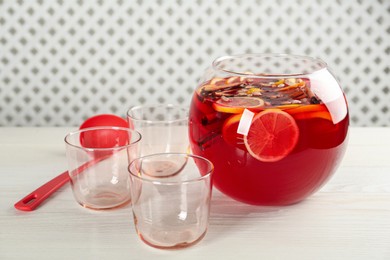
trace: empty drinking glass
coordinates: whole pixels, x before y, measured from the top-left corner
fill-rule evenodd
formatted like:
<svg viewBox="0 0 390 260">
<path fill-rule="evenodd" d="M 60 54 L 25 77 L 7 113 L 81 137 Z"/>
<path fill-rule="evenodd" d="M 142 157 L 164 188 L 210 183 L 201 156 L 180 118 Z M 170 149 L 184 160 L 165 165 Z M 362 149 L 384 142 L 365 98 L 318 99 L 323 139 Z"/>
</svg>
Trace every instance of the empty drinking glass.
<svg viewBox="0 0 390 260">
<path fill-rule="evenodd" d="M 189 153 L 188 124 L 188 108 L 178 105 L 167 104 L 165 105 L 148 105 L 136 106 L 129 109 L 127 113 L 127 116 L 129 127 L 141 133 L 142 137 L 141 146 L 141 156 L 146 155 L 160 153 Z M 175 158 L 174 162 L 169 157 L 165 157 L 165 159 L 158 161 L 154 160 L 153 164 L 158 164 L 153 166 L 165 170 L 161 174 L 165 176 L 167 175 L 174 174 L 176 170 L 184 165 L 186 161 L 182 158 Z M 152 162 L 147 162 L 151 164 Z"/>
<path fill-rule="evenodd" d="M 78 203 L 84 207 L 94 209 L 105 209 L 117 207 L 129 202 L 131 197 L 130 190 L 130 182 L 127 167 L 131 161 L 139 156 L 139 142 L 141 138 L 140 134 L 133 130 L 127 128 L 115 127 L 93 127 L 70 133 L 65 138 L 67 159 L 68 159 L 70 181 L 75 199 Z"/>
<path fill-rule="evenodd" d="M 159 248 L 180 248 L 192 245 L 199 241 L 205 236 L 208 225 L 210 202 L 212 190 L 212 180 L 213 166 L 211 162 L 204 158 L 194 155 L 173 153 L 158 154 L 148 155 L 134 160 L 129 167 L 131 183 L 132 206 L 136 230 L 140 238 L 148 245 Z M 171 161 L 182 161 L 185 160 L 185 164 L 177 167 L 174 175 L 170 171 L 164 177 L 165 168 L 159 164 L 152 162 Z"/>
</svg>

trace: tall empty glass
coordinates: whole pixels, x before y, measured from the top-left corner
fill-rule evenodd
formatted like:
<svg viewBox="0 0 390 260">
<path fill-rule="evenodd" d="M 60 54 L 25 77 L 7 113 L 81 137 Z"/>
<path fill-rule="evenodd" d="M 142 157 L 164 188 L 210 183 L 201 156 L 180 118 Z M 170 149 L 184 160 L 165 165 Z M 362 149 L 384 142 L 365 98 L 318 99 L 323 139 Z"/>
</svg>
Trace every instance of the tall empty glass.
<svg viewBox="0 0 390 260">
<path fill-rule="evenodd" d="M 160 153 L 189 153 L 188 124 L 188 108 L 183 106 L 177 105 L 167 104 L 165 105 L 148 105 L 136 106 L 129 109 L 127 113 L 127 116 L 129 127 L 141 133 L 142 137 L 141 146 L 141 156 L 146 155 Z M 163 160 L 153 162 L 154 166 L 161 169 L 164 168 L 164 172 L 160 174 L 165 175 L 175 174 L 176 169 L 181 168 L 186 162 L 184 159 L 180 160 L 177 157 L 174 161 L 167 157 Z M 150 161 L 149 163 L 150 167 L 152 167 Z"/>
<path fill-rule="evenodd" d="M 180 153 L 187 152 L 189 146 L 188 135 L 188 108 L 186 107 L 169 104 L 167 105 L 152 105 L 136 106 L 129 109 L 127 113 L 127 117 L 130 128 L 139 131 L 143 137 L 141 154 L 144 155 L 157 153 L 170 152 Z"/>
<path fill-rule="evenodd" d="M 186 154 L 164 153 L 145 156 L 135 160 L 130 164 L 129 169 L 131 182 L 132 206 L 136 230 L 140 238 L 148 245 L 159 248 L 179 248 L 189 246 L 201 240 L 206 233 L 208 225 L 210 203 L 212 187 L 212 178 L 213 166 L 211 162 L 204 158 L 198 156 Z M 177 160 L 179 161 L 186 160 L 187 162 L 184 166 L 176 170 L 176 175 L 163 176 L 164 168 L 154 167 L 149 167 L 152 163 L 166 160 L 173 161 Z"/>
</svg>

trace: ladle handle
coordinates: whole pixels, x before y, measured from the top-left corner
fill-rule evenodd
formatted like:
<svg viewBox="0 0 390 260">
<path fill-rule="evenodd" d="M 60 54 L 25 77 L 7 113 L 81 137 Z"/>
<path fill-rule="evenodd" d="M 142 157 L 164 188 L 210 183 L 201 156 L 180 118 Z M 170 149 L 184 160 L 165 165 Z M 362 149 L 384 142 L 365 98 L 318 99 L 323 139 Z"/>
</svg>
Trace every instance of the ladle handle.
<svg viewBox="0 0 390 260">
<path fill-rule="evenodd" d="M 69 171 L 64 172 L 53 179 L 49 181 L 37 189 L 26 196 L 14 205 L 15 208 L 19 210 L 26 211 L 31 211 L 35 209 L 37 207 L 47 198 L 53 193 L 69 181 L 70 179 L 68 172 Z"/>
<path fill-rule="evenodd" d="M 13 206 L 17 209 L 24 211 L 33 211 L 37 207 L 47 198 L 53 193 L 69 181 L 70 179 L 68 171 L 65 171 L 53 179 L 49 181 L 22 199 Z M 111 155 L 106 155 L 104 156 L 98 157 L 93 160 L 87 162 L 82 165 L 74 171 L 74 174 L 79 174 L 89 167 L 109 157 Z"/>
</svg>

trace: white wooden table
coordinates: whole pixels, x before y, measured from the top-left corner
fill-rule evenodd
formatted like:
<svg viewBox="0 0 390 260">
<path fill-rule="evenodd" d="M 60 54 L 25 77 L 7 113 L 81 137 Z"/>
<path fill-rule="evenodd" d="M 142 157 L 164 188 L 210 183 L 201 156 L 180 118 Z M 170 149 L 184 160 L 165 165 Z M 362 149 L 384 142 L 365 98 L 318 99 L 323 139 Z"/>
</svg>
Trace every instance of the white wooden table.
<svg viewBox="0 0 390 260">
<path fill-rule="evenodd" d="M 151 259 L 155 257 L 162 259 L 336 259 L 390 259 L 390 128 L 351 128 L 348 150 L 341 166 L 333 178 L 317 193 L 300 204 L 284 207 L 258 207 L 245 205 L 231 200 L 215 190 L 213 200 L 209 230 L 205 238 L 198 244 L 187 249 L 168 251 L 151 248 L 140 241 L 135 232 L 130 206 L 115 210 L 98 212 L 82 208 L 74 201 L 69 184 L 62 188 L 33 212 L 24 212 L 14 209 L 13 204 L 42 184 L 66 169 L 66 162 L 63 138 L 72 128 L 0 128 L 0 259 Z"/>
</svg>

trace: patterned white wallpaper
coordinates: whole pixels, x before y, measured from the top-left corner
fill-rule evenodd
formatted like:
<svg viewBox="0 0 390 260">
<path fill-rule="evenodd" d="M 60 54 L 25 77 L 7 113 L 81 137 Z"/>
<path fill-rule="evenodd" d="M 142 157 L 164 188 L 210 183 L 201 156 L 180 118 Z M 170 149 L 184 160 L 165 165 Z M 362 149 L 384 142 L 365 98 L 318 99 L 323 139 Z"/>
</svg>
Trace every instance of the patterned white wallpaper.
<svg viewBox="0 0 390 260">
<path fill-rule="evenodd" d="M 160 0 L 156 1 L 102 0 L 95 1 L 79 0 L 0 0 L 0 126 L 53 126 L 78 125 L 87 117 L 100 113 L 113 113 L 124 116 L 128 108 L 134 105 L 160 103 L 177 103 L 188 105 L 192 92 L 205 68 L 218 56 L 251 52 L 262 53 L 266 52 L 289 53 L 319 57 L 326 61 L 337 76 L 347 95 L 353 125 L 390 125 L 390 0 L 369 1 L 316 0 L 222 0 L 218 1 L 198 0 Z"/>
</svg>

